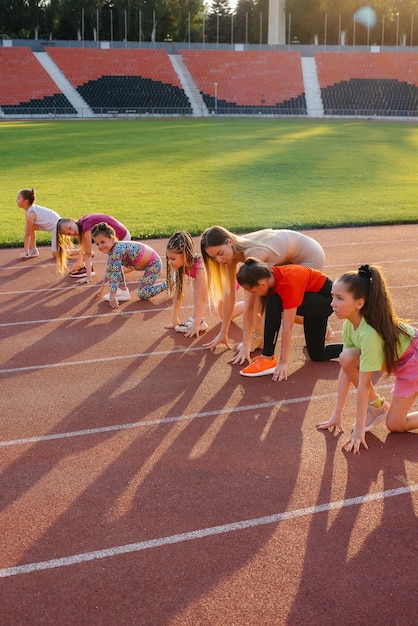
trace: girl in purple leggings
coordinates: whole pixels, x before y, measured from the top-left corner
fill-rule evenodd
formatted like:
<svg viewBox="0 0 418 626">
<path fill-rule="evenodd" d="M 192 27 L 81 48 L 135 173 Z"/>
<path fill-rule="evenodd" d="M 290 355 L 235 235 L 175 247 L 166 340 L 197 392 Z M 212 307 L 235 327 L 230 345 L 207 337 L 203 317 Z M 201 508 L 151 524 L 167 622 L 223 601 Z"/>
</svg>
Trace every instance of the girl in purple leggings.
<svg viewBox="0 0 418 626">
<path fill-rule="evenodd" d="M 148 245 L 132 241 L 118 241 L 115 230 L 105 222 L 100 222 L 92 228 L 92 237 L 101 252 L 108 254 L 108 260 L 101 290 L 96 297 L 108 300 L 112 308 L 117 308 L 120 301 L 130 300 L 130 294 L 125 281 L 125 274 L 134 271 L 143 271 L 144 273 L 138 285 L 137 293 L 139 300 L 147 300 L 165 290 L 167 286 L 165 281 L 156 284 L 157 279 L 161 272 L 162 262 L 157 252 Z"/>
</svg>

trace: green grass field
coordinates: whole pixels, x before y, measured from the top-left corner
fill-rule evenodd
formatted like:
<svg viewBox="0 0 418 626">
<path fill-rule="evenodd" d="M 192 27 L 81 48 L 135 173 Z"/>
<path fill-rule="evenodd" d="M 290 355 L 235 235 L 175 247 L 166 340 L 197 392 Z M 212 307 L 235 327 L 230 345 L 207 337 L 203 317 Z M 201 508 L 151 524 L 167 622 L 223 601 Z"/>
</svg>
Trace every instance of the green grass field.
<svg viewBox="0 0 418 626">
<path fill-rule="evenodd" d="M 125 223 L 135 238 L 168 236 L 182 227 L 198 235 L 209 225 L 220 224 L 235 232 L 266 227 L 282 227 L 298 229 L 351 225 L 417 222 L 418 125 L 410 123 L 363 121 L 252 119 L 158 119 L 75 121 L 0 122 L 1 247 L 22 245 L 25 213 L 15 205 L 17 191 L 23 187 L 37 187 L 37 203 L 55 210 L 63 217 L 78 217 L 91 212 L 103 212 L 113 215 Z M 39 243 L 49 241 L 49 235 L 38 236 Z"/>
</svg>

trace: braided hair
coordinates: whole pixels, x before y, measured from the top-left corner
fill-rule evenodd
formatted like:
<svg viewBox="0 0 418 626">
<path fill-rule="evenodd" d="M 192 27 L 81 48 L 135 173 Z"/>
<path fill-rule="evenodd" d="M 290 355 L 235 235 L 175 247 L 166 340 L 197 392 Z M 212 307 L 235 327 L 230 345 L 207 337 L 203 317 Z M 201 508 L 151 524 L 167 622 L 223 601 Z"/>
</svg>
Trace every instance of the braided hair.
<svg viewBox="0 0 418 626">
<path fill-rule="evenodd" d="M 167 243 L 166 250 L 175 252 L 183 256 L 183 265 L 177 269 L 173 269 L 170 265 L 167 258 L 166 264 L 167 274 L 167 290 L 170 295 L 174 294 L 176 298 L 180 298 L 184 294 L 185 274 L 185 270 L 192 267 L 196 261 L 200 258 L 194 249 L 194 245 L 192 237 L 187 231 L 181 230 L 172 235 Z"/>
</svg>

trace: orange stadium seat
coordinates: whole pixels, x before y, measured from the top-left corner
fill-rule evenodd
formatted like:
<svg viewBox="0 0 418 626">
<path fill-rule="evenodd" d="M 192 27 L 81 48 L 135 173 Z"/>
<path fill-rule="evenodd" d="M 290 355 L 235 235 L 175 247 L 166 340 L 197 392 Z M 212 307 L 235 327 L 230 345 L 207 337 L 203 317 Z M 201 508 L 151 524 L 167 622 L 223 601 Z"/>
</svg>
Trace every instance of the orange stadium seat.
<svg viewBox="0 0 418 626">
<path fill-rule="evenodd" d="M 301 114 L 306 114 L 306 106 L 300 55 L 299 52 L 212 50 L 208 51 L 182 50 L 182 57 L 197 85 L 208 108 L 223 113 L 261 112 Z"/>
<path fill-rule="evenodd" d="M 17 47 L 5 48 L 1 47 L 0 52 L 0 105 L 4 113 L 13 115 L 26 114 L 39 114 L 58 113 L 75 114 L 76 111 L 34 55 L 29 47 Z"/>
<path fill-rule="evenodd" d="M 96 113 L 110 109 L 138 112 L 157 109 L 161 112 L 169 112 L 174 110 L 191 111 L 190 103 L 184 92 L 179 78 L 173 67 L 165 50 L 131 49 L 95 49 L 53 48 L 47 52 L 74 87 Z"/>
</svg>

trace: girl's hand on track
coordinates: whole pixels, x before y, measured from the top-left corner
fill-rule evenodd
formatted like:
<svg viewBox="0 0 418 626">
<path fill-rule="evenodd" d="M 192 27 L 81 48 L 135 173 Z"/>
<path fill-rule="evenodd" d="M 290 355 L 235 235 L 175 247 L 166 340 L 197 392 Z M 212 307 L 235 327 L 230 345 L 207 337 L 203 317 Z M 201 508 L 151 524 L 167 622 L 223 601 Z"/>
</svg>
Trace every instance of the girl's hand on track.
<svg viewBox="0 0 418 626">
<path fill-rule="evenodd" d="M 272 377 L 274 381 L 278 381 L 287 380 L 287 370 L 288 366 L 287 363 L 280 362 L 275 369 L 275 370 Z"/>
<path fill-rule="evenodd" d="M 329 429 L 332 431 L 336 430 L 338 434 L 344 432 L 344 427 L 343 429 L 341 418 L 333 416 L 328 420 L 319 423 L 315 425 L 319 429 Z"/>
<path fill-rule="evenodd" d="M 114 296 L 111 295 L 109 299 L 109 303 L 112 308 L 114 309 L 119 307 L 119 302 L 116 297 L 116 296 L 112 295 Z"/>
<path fill-rule="evenodd" d="M 242 365 L 246 363 L 246 362 L 250 363 L 251 361 L 250 350 L 249 348 L 247 349 L 242 345 L 239 349 L 235 356 L 228 361 L 228 363 L 233 364 Z"/>
<path fill-rule="evenodd" d="M 362 444 L 367 451 L 369 449 L 365 440 L 365 433 L 360 431 L 357 427 L 354 427 L 352 432 L 349 438 L 342 447 L 345 451 L 350 452 L 352 451 L 355 455 L 360 453 L 360 448 Z"/>
<path fill-rule="evenodd" d="M 212 350 L 219 344 L 225 344 L 228 349 L 232 349 L 232 347 L 229 341 L 228 336 L 223 333 L 218 333 L 218 335 L 211 341 L 205 344 L 202 346 Z"/>
</svg>

